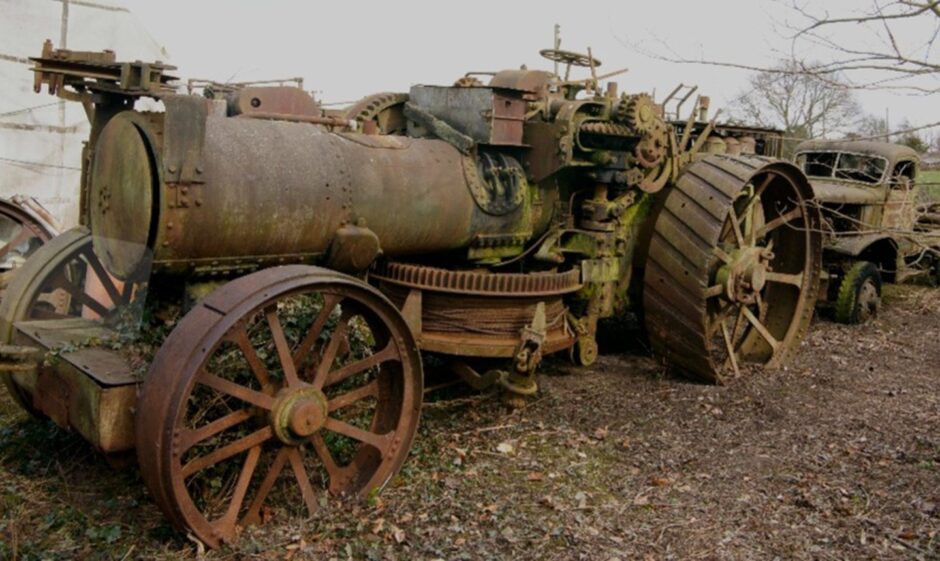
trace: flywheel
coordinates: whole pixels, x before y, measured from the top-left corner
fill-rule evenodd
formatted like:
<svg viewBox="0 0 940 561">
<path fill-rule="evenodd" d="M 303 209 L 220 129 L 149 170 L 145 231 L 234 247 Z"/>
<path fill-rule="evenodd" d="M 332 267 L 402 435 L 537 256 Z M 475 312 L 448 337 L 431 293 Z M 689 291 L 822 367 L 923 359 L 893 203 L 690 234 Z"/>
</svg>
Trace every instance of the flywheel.
<svg viewBox="0 0 940 561">
<path fill-rule="evenodd" d="M 719 383 L 730 377 L 740 375 L 747 363 L 775 366 L 784 363 L 801 342 L 812 318 L 818 287 L 822 255 L 819 212 L 809 202 L 813 191 L 800 171 L 788 163 L 757 157 L 712 155 L 688 165 L 673 187 L 664 192 L 665 200 L 655 222 L 645 269 L 643 300 L 646 325 L 652 347 L 672 367 L 695 378 Z"/>
<path fill-rule="evenodd" d="M 375 123 L 379 134 L 405 134 L 406 122 L 403 111 L 404 105 L 409 99 L 409 95 L 405 93 L 390 93 L 386 92 L 368 95 L 346 109 L 345 117 L 363 123 L 370 121 Z"/>
</svg>

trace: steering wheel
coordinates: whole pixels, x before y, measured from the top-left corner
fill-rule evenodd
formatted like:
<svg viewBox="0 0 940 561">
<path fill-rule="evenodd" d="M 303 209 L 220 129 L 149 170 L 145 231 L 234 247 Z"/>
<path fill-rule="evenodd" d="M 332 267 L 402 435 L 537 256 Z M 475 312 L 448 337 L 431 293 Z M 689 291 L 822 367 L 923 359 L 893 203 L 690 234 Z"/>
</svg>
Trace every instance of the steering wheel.
<svg viewBox="0 0 940 561">
<path fill-rule="evenodd" d="M 585 67 L 591 67 L 591 59 L 588 55 L 557 49 L 543 49 L 538 53 L 548 60 L 574 66 Z M 598 67 L 602 63 L 594 57 L 593 62 L 593 66 Z"/>
</svg>

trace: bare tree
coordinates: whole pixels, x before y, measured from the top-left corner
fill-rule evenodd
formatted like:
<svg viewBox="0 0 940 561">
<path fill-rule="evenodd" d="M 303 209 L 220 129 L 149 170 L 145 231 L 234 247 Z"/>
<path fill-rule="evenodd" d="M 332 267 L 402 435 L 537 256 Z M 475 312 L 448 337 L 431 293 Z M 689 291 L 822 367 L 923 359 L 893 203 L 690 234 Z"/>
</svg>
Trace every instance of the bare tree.
<svg viewBox="0 0 940 561">
<path fill-rule="evenodd" d="M 861 110 L 851 90 L 841 81 L 839 76 L 833 75 L 824 80 L 814 75 L 801 72 L 799 63 L 792 61 L 784 61 L 774 68 L 755 73 L 749 80 L 749 90 L 737 98 L 730 108 L 734 120 L 769 127 L 782 128 L 788 136 L 796 138 L 813 138 L 844 133 L 856 127 Z"/>
<path fill-rule="evenodd" d="M 783 24 L 790 33 L 792 57 L 797 60 L 800 52 L 809 48 L 819 57 L 823 57 L 824 62 L 800 65 L 800 70 L 824 79 L 834 76 L 845 76 L 851 87 L 862 89 L 895 89 L 909 92 L 932 93 L 940 92 L 940 59 L 934 55 L 934 46 L 940 32 L 940 0 L 875 0 L 856 11 L 840 14 L 833 14 L 821 7 L 810 8 L 808 3 L 797 0 L 788 0 L 789 6 L 796 15 L 795 20 Z M 935 78 L 928 82 L 920 78 L 927 77 Z"/>
<path fill-rule="evenodd" d="M 931 94 L 940 92 L 940 59 L 934 54 L 934 47 L 940 32 L 940 0 L 871 0 L 843 13 L 833 13 L 821 2 L 810 3 L 806 0 L 773 0 L 783 6 L 788 14 L 783 21 L 776 24 L 778 33 L 789 40 L 789 52 L 776 52 L 781 58 L 794 61 L 792 65 L 773 67 L 761 67 L 730 61 L 710 60 L 706 58 L 689 58 L 668 49 L 668 45 L 661 45 L 673 53 L 669 56 L 634 43 L 633 48 L 650 56 L 671 62 L 721 66 L 777 74 L 800 72 L 836 86 L 861 89 L 896 90 L 905 93 Z M 815 63 L 802 61 L 810 52 Z"/>
</svg>

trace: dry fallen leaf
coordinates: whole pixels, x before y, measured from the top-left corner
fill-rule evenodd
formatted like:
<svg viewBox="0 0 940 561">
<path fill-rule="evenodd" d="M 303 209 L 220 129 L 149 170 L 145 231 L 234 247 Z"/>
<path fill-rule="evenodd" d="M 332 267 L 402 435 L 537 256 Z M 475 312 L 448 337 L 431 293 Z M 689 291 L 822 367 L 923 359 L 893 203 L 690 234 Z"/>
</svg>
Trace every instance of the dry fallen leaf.
<svg viewBox="0 0 940 561">
<path fill-rule="evenodd" d="M 609 429 L 605 426 L 606 427 L 600 427 L 595 430 L 593 435 L 595 439 L 600 440 L 605 440 L 609 433 Z"/>
<path fill-rule="evenodd" d="M 392 525 L 390 528 L 393 537 L 395 541 L 399 544 L 403 543 L 406 539 L 406 535 L 404 531 L 396 526 Z"/>
<path fill-rule="evenodd" d="M 511 454 L 515 452 L 515 448 L 513 444 L 509 441 L 505 441 L 497 445 L 496 450 L 501 453 L 506 454 Z"/>
<path fill-rule="evenodd" d="M 542 481 L 544 478 L 544 474 L 540 472 L 530 472 L 527 476 L 527 480 L 530 481 Z"/>
</svg>

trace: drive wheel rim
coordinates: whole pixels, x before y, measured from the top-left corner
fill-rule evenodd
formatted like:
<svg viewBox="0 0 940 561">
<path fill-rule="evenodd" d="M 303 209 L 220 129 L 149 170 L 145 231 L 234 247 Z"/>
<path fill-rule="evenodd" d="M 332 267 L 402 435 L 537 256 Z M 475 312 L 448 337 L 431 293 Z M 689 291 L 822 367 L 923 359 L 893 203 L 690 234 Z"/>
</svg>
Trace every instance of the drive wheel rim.
<svg viewBox="0 0 940 561">
<path fill-rule="evenodd" d="M 161 508 L 176 525 L 213 547 L 235 540 L 243 527 L 279 518 L 283 512 L 313 516 L 326 490 L 333 495 L 368 494 L 382 489 L 400 469 L 416 432 L 423 390 L 421 363 L 413 337 L 395 308 L 379 293 L 359 281 L 317 268 L 299 266 L 271 269 L 238 279 L 214 292 L 184 318 L 158 352 L 142 391 L 138 416 L 138 453 L 144 478 Z"/>
<path fill-rule="evenodd" d="M 653 349 L 683 373 L 714 383 L 740 375 L 746 362 L 774 367 L 786 361 L 806 332 L 813 313 L 821 264 L 821 243 L 818 211 L 807 203 L 813 193 L 800 172 L 790 164 L 770 163 L 759 158 L 711 156 L 689 165 L 667 194 L 655 223 L 644 279 L 644 315 Z"/>
<path fill-rule="evenodd" d="M 11 202 L 0 200 L 0 296 L 1 298 L 11 277 L 17 271 L 16 256 L 24 260 L 34 253 L 40 246 L 48 242 L 55 234 L 54 230 L 49 226 L 40 222 L 28 213 Z"/>
<path fill-rule="evenodd" d="M 812 253 L 809 249 L 811 233 L 807 229 L 809 209 L 792 201 L 799 201 L 799 194 L 794 185 L 783 176 L 772 171 L 757 173 L 728 207 L 728 215 L 722 227 L 719 241 L 714 250 L 711 278 L 713 283 L 706 292 L 708 299 L 706 329 L 712 348 L 712 356 L 717 371 L 738 376 L 743 362 L 773 365 L 781 360 L 795 336 L 790 332 L 799 322 L 808 304 L 804 295 L 816 280 L 811 276 L 814 270 Z"/>
</svg>

